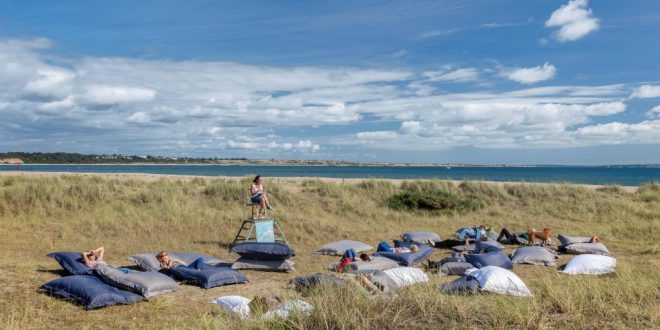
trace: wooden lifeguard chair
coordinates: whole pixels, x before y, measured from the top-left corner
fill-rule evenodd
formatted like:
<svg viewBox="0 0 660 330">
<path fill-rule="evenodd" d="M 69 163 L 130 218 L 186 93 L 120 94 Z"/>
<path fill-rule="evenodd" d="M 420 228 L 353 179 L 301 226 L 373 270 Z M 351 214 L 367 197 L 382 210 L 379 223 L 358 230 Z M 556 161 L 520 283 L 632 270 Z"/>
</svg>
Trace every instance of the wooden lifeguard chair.
<svg viewBox="0 0 660 330">
<path fill-rule="evenodd" d="M 277 221 L 271 218 L 265 219 L 258 219 L 257 214 L 260 204 L 251 203 L 251 196 L 248 188 L 246 198 L 243 199 L 243 205 L 246 213 L 241 225 L 230 247 L 230 248 L 237 244 L 245 242 L 276 242 L 288 244 L 287 240 Z M 247 212 L 249 208 L 251 212 Z"/>
</svg>

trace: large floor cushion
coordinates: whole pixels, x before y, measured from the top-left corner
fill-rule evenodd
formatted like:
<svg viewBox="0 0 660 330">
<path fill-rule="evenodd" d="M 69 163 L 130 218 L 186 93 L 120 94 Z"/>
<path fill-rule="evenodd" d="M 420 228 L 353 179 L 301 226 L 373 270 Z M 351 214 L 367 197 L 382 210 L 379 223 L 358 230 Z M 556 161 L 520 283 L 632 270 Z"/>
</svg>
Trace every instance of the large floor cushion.
<svg viewBox="0 0 660 330">
<path fill-rule="evenodd" d="M 583 236 L 565 236 L 567 235 L 558 234 L 558 236 L 557 237 L 561 244 L 561 246 L 565 246 L 576 243 L 590 243 L 591 241 L 591 237 Z"/>
<path fill-rule="evenodd" d="M 403 240 L 409 242 L 413 242 L 426 244 L 430 243 L 440 242 L 441 240 L 440 236 L 437 233 L 425 231 L 407 231 L 401 235 Z"/>
<path fill-rule="evenodd" d="M 281 243 L 246 242 L 238 244 L 232 247 L 231 251 L 244 257 L 261 260 L 283 260 L 295 256 L 295 252 L 288 245 Z"/>
<path fill-rule="evenodd" d="M 563 273 L 575 275 L 579 274 L 596 275 L 606 274 L 615 272 L 616 264 L 616 259 L 612 257 L 608 256 L 588 254 L 582 254 L 574 257 L 567 263 L 562 271 Z"/>
<path fill-rule="evenodd" d="M 527 264 L 549 266 L 553 267 L 556 266 L 556 255 L 554 252 L 547 248 L 535 246 L 530 246 L 526 247 L 522 247 L 515 250 L 512 254 L 512 263 L 517 264 Z"/>
<path fill-rule="evenodd" d="M 595 254 L 609 256 L 611 255 L 610 251 L 607 248 L 603 243 L 598 242 L 596 243 L 575 243 L 565 246 L 564 249 L 567 253 L 576 254 Z"/>
<path fill-rule="evenodd" d="M 241 270 L 245 269 L 249 270 L 270 271 L 289 271 L 294 270 L 294 262 L 290 260 L 259 260 L 241 257 L 232 264 L 231 268 L 237 270 Z"/>
<path fill-rule="evenodd" d="M 400 265 L 395 261 L 391 259 L 384 257 L 376 256 L 372 256 L 370 261 L 358 261 L 347 264 L 344 269 L 344 272 L 355 273 L 368 273 L 385 270 L 397 267 Z"/>
<path fill-rule="evenodd" d="M 251 299 L 245 297 L 232 295 L 233 296 L 222 296 L 217 298 L 212 301 L 216 304 L 222 308 L 228 311 L 238 314 L 239 317 L 244 320 L 250 318 L 250 309 L 249 305 L 251 301 Z"/>
<path fill-rule="evenodd" d="M 80 304 L 86 309 L 91 309 L 118 304 L 130 304 L 144 300 L 142 296 L 132 292 L 118 289 L 107 284 L 97 277 L 88 275 L 74 275 L 55 279 L 41 286 L 41 290 L 48 293 Z"/>
<path fill-rule="evenodd" d="M 417 268 L 407 267 L 398 267 L 382 271 L 375 272 L 371 277 L 370 281 L 381 289 L 386 292 L 399 288 L 423 282 L 428 282 L 429 278 L 423 271 Z"/>
<path fill-rule="evenodd" d="M 466 275 L 475 279 L 479 282 L 479 286 L 482 291 L 490 292 L 508 295 L 526 297 L 530 297 L 532 295 L 525 283 L 515 274 L 509 270 L 500 267 L 492 266 L 488 266 L 478 269 L 473 269 L 466 271 Z"/>
<path fill-rule="evenodd" d="M 373 247 L 367 244 L 361 242 L 349 240 L 341 240 L 329 243 L 328 243 L 320 247 L 315 253 L 327 255 L 343 255 L 347 249 L 352 249 L 358 253 L 374 249 Z"/>
<path fill-rule="evenodd" d="M 81 252 L 53 252 L 46 255 L 57 261 L 60 265 L 62 267 L 71 274 L 76 275 L 93 275 L 93 270 L 85 265 L 82 258 Z"/>
<path fill-rule="evenodd" d="M 388 258 L 395 261 L 404 266 L 411 266 L 421 262 L 425 260 L 433 254 L 434 249 L 426 245 L 422 245 L 418 245 L 420 249 L 419 252 L 400 253 L 390 252 L 378 252 L 373 255 L 375 256 L 379 256 Z"/>
<path fill-rule="evenodd" d="M 172 268 L 170 271 L 176 279 L 190 283 L 196 284 L 203 288 L 207 289 L 224 285 L 237 284 L 247 282 L 247 277 L 238 271 L 226 266 L 207 266 L 201 270 L 200 270 L 180 266 Z"/>
<path fill-rule="evenodd" d="M 157 252 L 152 252 L 148 253 L 142 253 L 129 256 L 127 259 L 132 262 L 145 271 L 156 271 L 160 270 L 160 266 L 159 262 L 156 258 Z M 178 252 L 174 253 L 168 253 L 169 256 L 173 258 L 179 259 L 189 264 L 199 258 L 203 258 L 205 264 L 214 265 L 228 264 L 228 262 L 224 260 L 212 256 L 191 252 Z"/>
<path fill-rule="evenodd" d="M 299 291 L 303 291 L 326 287 L 330 287 L 343 286 L 347 284 L 347 281 L 334 275 L 328 274 L 317 273 L 315 274 L 296 277 L 289 282 L 294 286 L 294 288 Z"/>
<path fill-rule="evenodd" d="M 465 244 L 461 245 L 458 245 L 451 247 L 452 250 L 456 252 L 461 252 L 474 253 L 476 250 L 476 245 L 474 244 L 470 244 L 466 245 Z"/>
<path fill-rule="evenodd" d="M 470 263 L 477 268 L 482 268 L 488 266 L 495 266 L 507 269 L 512 269 L 513 265 L 511 261 L 506 253 L 500 250 L 487 253 L 479 254 L 469 254 L 465 256 L 465 260 Z"/>
<path fill-rule="evenodd" d="M 467 262 L 455 261 L 449 261 L 451 262 L 446 262 L 442 264 L 438 270 L 438 273 L 444 275 L 464 275 L 467 270 L 475 268 L 473 265 Z"/>
<path fill-rule="evenodd" d="M 150 298 L 165 293 L 175 291 L 180 289 L 179 284 L 170 277 L 161 273 L 153 271 L 144 272 L 125 269 L 119 269 L 105 265 L 101 265 L 95 269 L 95 273 L 105 282 L 115 287 L 141 294 L 146 298 Z"/>
<path fill-rule="evenodd" d="M 479 282 L 475 278 L 466 276 L 462 276 L 451 282 L 441 285 L 441 292 L 448 294 L 476 294 L 479 290 Z"/>
</svg>

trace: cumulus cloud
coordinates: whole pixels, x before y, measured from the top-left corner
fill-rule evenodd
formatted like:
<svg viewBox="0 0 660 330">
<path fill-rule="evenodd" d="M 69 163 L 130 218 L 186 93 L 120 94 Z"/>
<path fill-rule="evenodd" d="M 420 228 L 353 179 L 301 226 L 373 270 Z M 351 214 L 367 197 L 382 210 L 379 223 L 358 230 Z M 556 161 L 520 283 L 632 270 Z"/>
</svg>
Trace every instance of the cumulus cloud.
<svg viewBox="0 0 660 330">
<path fill-rule="evenodd" d="M 450 35 L 460 30 L 458 29 L 437 29 L 439 30 L 434 30 L 426 31 L 417 35 L 416 39 L 420 40 L 433 38 L 441 36 Z"/>
<path fill-rule="evenodd" d="M 561 42 L 574 41 L 582 38 L 590 33 L 598 30 L 600 26 L 598 19 L 594 17 L 592 10 L 588 6 L 588 0 L 570 0 L 567 4 L 563 5 L 552 13 L 550 17 L 544 24 L 548 27 L 558 27 L 559 29 L 554 34 L 555 39 Z"/>
<path fill-rule="evenodd" d="M 633 98 L 660 98 L 660 85 L 643 85 L 634 90 L 630 97 Z"/>
<path fill-rule="evenodd" d="M 656 118 L 660 119 L 660 105 L 658 105 L 649 110 L 646 114 L 648 117 L 652 118 Z"/>
<path fill-rule="evenodd" d="M 613 140 L 596 133 L 620 128 L 616 136 L 621 143 L 658 143 L 657 135 L 646 132 L 657 125 L 657 109 L 649 112 L 650 121 L 638 123 L 615 123 L 602 127 L 592 124 L 607 125 L 607 117 L 625 112 L 627 97 L 651 97 L 657 93 L 652 85 L 552 86 L 504 90 L 482 85 L 471 86 L 462 92 L 449 92 L 442 89 L 449 82 L 485 81 L 494 77 L 482 69 L 444 66 L 435 71 L 417 72 L 411 70 L 316 67 L 285 67 L 257 66 L 231 62 L 169 61 L 122 58 L 58 58 L 49 53 L 50 43 L 41 39 L 29 41 L 2 40 L 0 47 L 0 148 L 122 153 L 285 158 L 296 154 L 332 157 L 338 148 L 397 150 L 436 150 L 461 146 L 522 148 L 579 146 L 609 143 Z M 557 73 L 553 65 L 546 63 L 539 67 L 502 69 L 500 74 L 509 79 L 529 84 L 551 78 Z"/>
<path fill-rule="evenodd" d="M 541 66 L 532 67 L 526 68 L 520 68 L 504 69 L 501 74 L 508 79 L 524 84 L 532 84 L 543 81 L 551 79 L 556 75 L 556 70 L 555 66 L 547 62 L 546 62 Z"/>
</svg>

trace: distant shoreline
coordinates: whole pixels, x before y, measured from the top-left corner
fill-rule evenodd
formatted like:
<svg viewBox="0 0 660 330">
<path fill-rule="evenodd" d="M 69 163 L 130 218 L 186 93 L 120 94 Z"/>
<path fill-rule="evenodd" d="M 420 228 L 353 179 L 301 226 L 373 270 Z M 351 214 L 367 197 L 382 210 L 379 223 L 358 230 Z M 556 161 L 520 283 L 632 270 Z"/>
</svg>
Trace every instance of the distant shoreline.
<svg viewBox="0 0 660 330">
<path fill-rule="evenodd" d="M 609 165 L 565 165 L 547 164 L 525 165 L 499 164 L 453 164 L 431 163 L 357 163 L 329 161 L 325 164 L 320 161 L 301 162 L 295 161 L 277 161 L 273 162 L 269 161 L 247 161 L 243 162 L 229 162 L 207 163 L 78 163 L 21 163 L 19 167 L 28 166 L 299 166 L 320 167 L 324 166 L 345 167 L 355 166 L 356 167 L 435 167 L 458 168 L 466 168 L 473 167 L 480 168 L 484 167 L 495 168 L 513 168 L 562 167 L 613 168 L 660 168 L 660 164 L 631 164 Z M 0 166 L 15 166 L 15 164 L 7 163 L 0 163 Z"/>
<path fill-rule="evenodd" d="M 0 176 L 17 176 L 40 177 L 52 177 L 69 175 L 80 176 L 98 176 L 109 179 L 113 179 L 128 180 L 133 179 L 149 181 L 155 181 L 163 179 L 172 180 L 191 180 L 196 178 L 209 179 L 234 180 L 243 178 L 246 176 L 215 176 L 193 175 L 160 174 L 144 173 L 98 173 L 76 172 L 40 172 L 0 171 Z M 548 186 L 567 185 L 581 186 L 590 189 L 596 189 L 609 186 L 607 185 L 572 183 L 524 182 L 512 181 L 465 180 L 421 179 L 372 179 L 374 180 L 391 182 L 395 184 L 399 184 L 405 181 L 446 181 L 451 182 L 456 186 L 465 181 L 485 182 L 490 184 L 505 185 L 544 185 Z M 344 178 L 322 177 L 267 177 L 270 180 L 281 182 L 300 183 L 307 180 L 320 180 L 324 182 L 347 183 L 355 183 L 367 180 L 373 180 L 370 178 Z M 618 185 L 616 186 L 627 192 L 635 192 L 639 186 L 628 186 Z"/>
</svg>

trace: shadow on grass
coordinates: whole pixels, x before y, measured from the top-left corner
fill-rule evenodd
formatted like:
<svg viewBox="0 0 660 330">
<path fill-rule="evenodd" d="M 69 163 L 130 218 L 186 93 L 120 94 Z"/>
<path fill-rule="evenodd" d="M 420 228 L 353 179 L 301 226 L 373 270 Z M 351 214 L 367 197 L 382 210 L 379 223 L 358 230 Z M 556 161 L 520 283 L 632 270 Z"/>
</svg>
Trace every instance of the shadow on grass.
<svg viewBox="0 0 660 330">
<path fill-rule="evenodd" d="M 53 275 L 65 276 L 69 275 L 69 272 L 63 269 L 37 269 L 37 272 L 42 273 L 55 274 Z"/>
</svg>

